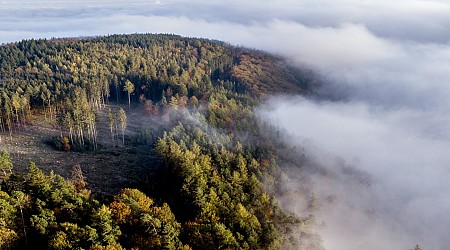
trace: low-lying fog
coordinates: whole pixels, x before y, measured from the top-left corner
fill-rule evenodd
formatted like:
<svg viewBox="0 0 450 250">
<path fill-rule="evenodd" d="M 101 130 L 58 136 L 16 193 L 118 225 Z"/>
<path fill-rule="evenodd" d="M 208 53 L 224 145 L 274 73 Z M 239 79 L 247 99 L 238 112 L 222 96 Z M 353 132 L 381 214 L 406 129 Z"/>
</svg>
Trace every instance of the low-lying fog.
<svg viewBox="0 0 450 250">
<path fill-rule="evenodd" d="M 450 144 L 448 133 L 439 135 L 439 128 L 433 129 L 436 125 L 448 124 L 447 118 L 432 112 L 393 108 L 392 109 L 355 102 L 317 102 L 301 98 L 280 97 L 271 99 L 269 108 L 259 109 L 259 115 L 265 120 L 288 131 L 293 136 L 284 138 L 292 145 L 296 145 L 299 155 L 306 155 L 302 168 L 287 165 L 287 173 L 291 177 L 284 188 L 293 192 L 306 188 L 314 192 L 318 200 L 318 210 L 316 217 L 319 225 L 318 230 L 323 237 L 325 249 L 412 249 L 418 242 L 423 249 L 446 249 L 450 243 L 448 236 L 450 221 L 448 214 L 450 210 L 450 156 L 449 152 Z M 290 195 L 288 200 L 281 197 L 287 208 L 303 217 L 304 206 L 300 196 L 296 199 Z"/>
<path fill-rule="evenodd" d="M 307 161 L 301 169 L 292 168 L 287 171 L 292 177 L 286 188 L 298 189 L 307 185 L 319 198 L 318 223 L 324 222 L 318 229 L 323 237 L 325 249 L 412 249 L 417 243 L 424 249 L 447 249 L 450 244 L 449 234 L 450 228 L 450 118 L 450 43 L 428 42 L 380 37 L 360 23 L 331 28 L 296 27 L 306 38 L 299 38 L 300 48 L 293 47 L 291 59 L 295 64 L 312 67 L 324 81 L 318 91 L 320 98 L 286 97 L 275 97 L 268 101 L 268 105 L 259 109 L 260 118 L 290 132 L 289 143 L 303 149 L 299 154 L 306 154 Z M 302 214 L 302 206 L 292 199 L 288 206 L 298 214 Z"/>
</svg>

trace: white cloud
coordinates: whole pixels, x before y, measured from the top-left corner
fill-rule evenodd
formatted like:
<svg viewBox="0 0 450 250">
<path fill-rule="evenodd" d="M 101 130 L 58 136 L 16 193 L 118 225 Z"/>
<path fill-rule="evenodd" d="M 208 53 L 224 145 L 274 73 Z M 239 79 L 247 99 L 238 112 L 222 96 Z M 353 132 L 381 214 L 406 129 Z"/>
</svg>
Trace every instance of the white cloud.
<svg viewBox="0 0 450 250">
<path fill-rule="evenodd" d="M 51 33 L 62 34 L 79 33 L 84 30 L 85 26 L 64 25 L 64 30 L 54 30 L 51 22 L 47 18 L 61 18 L 54 20 L 62 24 L 69 23 L 74 19 L 81 20 L 88 18 L 101 20 L 105 18 L 124 15 L 129 17 L 136 16 L 149 16 L 172 17 L 185 17 L 193 21 L 198 20 L 203 20 L 210 23 L 222 23 L 251 25 L 255 23 L 265 24 L 274 20 L 283 20 L 287 22 L 295 22 L 310 27 L 339 27 L 346 23 L 361 24 L 377 36 L 432 42 L 447 42 L 450 36 L 448 13 L 450 9 L 450 3 L 443 1 L 426 1 L 422 0 L 404 1 L 394 1 L 324 0 L 318 1 L 292 0 L 252 1 L 200 1 L 162 0 L 159 5 L 157 1 L 133 0 L 125 2 L 121 1 L 92 0 L 62 1 L 34 1 L 22 0 L 12 1 L 8 0 L 0 2 L 0 30 L 17 29 L 16 36 L 2 37 L 0 42 L 10 42 L 21 38 L 21 31 L 34 33 L 35 29 L 29 23 L 40 23 L 40 37 L 45 37 Z M 191 27 L 184 31 L 201 33 L 205 36 L 210 37 L 209 30 L 204 31 Z M 101 23 L 93 22 L 91 24 L 99 34 L 103 34 Z M 152 33 L 154 28 L 134 23 L 138 27 Z M 132 25 L 126 30 L 127 34 L 136 32 L 136 28 Z M 117 24 L 124 21 L 120 19 L 109 19 L 113 23 Z"/>
<path fill-rule="evenodd" d="M 322 220 L 328 225 L 320 229 L 327 249 L 408 249 L 419 241 L 425 249 L 445 249 L 450 242 L 447 236 L 446 228 L 450 221 L 446 215 L 450 208 L 449 155 L 450 137 L 430 138 L 425 131 L 418 131 L 416 119 L 428 118 L 417 123 L 436 123 L 441 122 L 448 125 L 448 118 L 409 110 L 386 110 L 360 103 L 316 103 L 305 99 L 284 97 L 270 100 L 270 110 L 262 109 L 259 114 L 263 119 L 285 129 L 294 135 L 288 143 L 305 147 L 304 153 L 309 160 L 299 172 L 315 181 L 310 188 L 315 191 L 322 205 L 318 215 L 319 225 Z M 306 183 L 294 178 L 288 183 L 288 188 L 297 189 Z M 359 175 L 365 178 L 370 177 L 368 182 L 358 183 Z M 325 201 L 331 196 L 336 197 L 336 201 L 330 204 Z M 302 206 L 292 209 L 301 215 Z"/>
</svg>

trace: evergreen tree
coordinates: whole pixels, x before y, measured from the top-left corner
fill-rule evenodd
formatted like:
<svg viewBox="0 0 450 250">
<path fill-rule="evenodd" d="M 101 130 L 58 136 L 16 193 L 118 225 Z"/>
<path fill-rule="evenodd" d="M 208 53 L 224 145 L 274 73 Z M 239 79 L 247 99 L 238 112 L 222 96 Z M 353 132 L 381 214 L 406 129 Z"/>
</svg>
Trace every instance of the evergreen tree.
<svg viewBox="0 0 450 250">
<path fill-rule="evenodd" d="M 135 89 L 135 87 L 133 83 L 131 83 L 128 79 L 125 83 L 124 87 L 124 91 L 126 91 L 128 95 L 128 104 L 130 109 L 131 98 L 130 97 L 131 93 L 133 93 Z"/>
<path fill-rule="evenodd" d="M 121 108 L 120 108 L 117 115 L 118 117 L 119 122 L 121 127 L 122 139 L 122 145 L 125 145 L 124 140 L 124 136 L 127 125 L 127 117 L 125 111 Z"/>
<path fill-rule="evenodd" d="M 4 172 L 3 173 L 3 177 L 6 178 L 11 174 L 12 174 L 13 165 L 9 154 L 6 150 L 1 150 L 0 153 L 0 171 Z"/>
</svg>

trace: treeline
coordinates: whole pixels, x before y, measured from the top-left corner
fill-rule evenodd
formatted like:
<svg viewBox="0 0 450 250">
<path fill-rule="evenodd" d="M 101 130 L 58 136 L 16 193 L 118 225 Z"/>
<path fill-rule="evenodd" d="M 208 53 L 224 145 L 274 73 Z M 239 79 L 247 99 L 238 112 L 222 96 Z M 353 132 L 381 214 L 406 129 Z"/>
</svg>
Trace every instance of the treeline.
<svg viewBox="0 0 450 250">
<path fill-rule="evenodd" d="M 72 131 L 79 141 L 83 143 L 85 136 L 94 141 L 97 133 L 94 122 L 97 111 L 110 101 L 117 103 L 139 101 L 146 103 L 151 112 L 158 113 L 163 105 L 182 105 L 188 101 L 194 102 L 207 99 L 212 88 L 220 86 L 225 90 L 237 93 L 248 93 L 256 96 L 289 90 L 299 91 L 306 90 L 306 77 L 299 72 L 286 67 L 280 59 L 258 52 L 230 46 L 220 42 L 201 39 L 186 38 L 170 35 L 137 35 L 117 35 L 88 39 L 25 40 L 0 47 L 0 130 L 11 134 L 27 122 L 31 107 L 41 106 L 46 118 L 66 131 Z M 80 117 L 80 112 L 87 117 Z"/>
<path fill-rule="evenodd" d="M 190 249 L 182 244 L 179 238 L 181 226 L 175 219 L 174 215 L 166 203 L 158 205 L 143 193 L 135 189 L 123 189 L 119 194 L 115 195 L 111 202 L 103 203 L 93 197 L 86 187 L 86 182 L 79 166 L 74 168 L 71 179 L 67 180 L 62 177 L 51 172 L 46 176 L 34 163 L 30 163 L 28 173 L 24 175 L 7 173 L 7 177 L 1 186 L 0 197 L 0 249 L 7 249 L 126 249 L 180 249 Z M 0 164 L 10 163 L 8 154 L 2 151 Z"/>
<path fill-rule="evenodd" d="M 10 165 L 6 164 L 0 195 L 0 201 L 3 205 L 0 211 L 0 248 L 18 249 L 31 246 L 46 249 L 244 249 L 319 248 L 320 242 L 310 228 L 314 223 L 313 217 L 299 218 L 287 215 L 280 208 L 273 194 L 280 176 L 277 151 L 272 142 L 258 128 L 253 109 L 266 95 L 287 92 L 306 93 L 309 77 L 285 65 L 281 59 L 256 51 L 229 46 L 221 42 L 168 35 L 138 35 L 118 35 L 87 39 L 28 40 L 0 47 L 0 91 L 1 95 L 0 120 L 3 130 L 11 134 L 26 125 L 33 110 L 40 111 L 47 121 L 61 130 L 61 147 L 68 150 L 75 145 L 90 144 L 95 150 L 98 142 L 98 121 L 101 113 L 106 113 L 111 139 L 115 144 L 124 146 L 127 121 L 126 108 L 112 108 L 108 103 L 128 105 L 128 109 L 139 107 L 149 115 L 170 121 L 173 126 L 164 133 L 138 139 L 154 145 L 154 151 L 165 164 L 162 176 L 155 184 L 159 189 L 151 190 L 146 194 L 136 189 L 124 189 L 109 200 L 95 198 L 87 188 L 79 167 L 69 181 L 53 173 L 45 174 L 31 163 L 28 174 L 13 173 Z"/>
<path fill-rule="evenodd" d="M 262 165 L 240 143 L 227 136 L 205 131 L 196 126 L 184 126 L 180 124 L 162 138 L 157 145 L 157 150 L 165 159 L 173 182 L 170 188 L 174 191 L 174 205 L 177 209 L 178 218 L 184 221 L 182 239 L 195 249 L 214 249 L 218 247 L 229 249 L 246 249 L 281 248 L 289 223 L 295 224 L 296 220 L 285 216 L 278 209 L 272 197 L 264 191 L 259 178 L 265 167 L 273 167 L 268 164 Z"/>
<path fill-rule="evenodd" d="M 315 223 L 313 218 L 299 218 L 285 214 L 279 207 L 273 193 L 280 172 L 276 165 L 277 157 L 271 144 L 262 137 L 260 141 L 240 141 L 236 135 L 208 126 L 208 119 L 197 111 L 162 136 L 154 148 L 166 164 L 166 174 L 159 186 L 164 190 L 157 190 L 157 202 L 139 190 L 133 189 L 124 189 L 110 200 L 96 199 L 86 187 L 86 183 L 80 166 L 75 167 L 69 181 L 51 172 L 46 175 L 31 162 L 26 175 L 14 172 L 8 152 L 2 151 L 0 159 L 0 169 L 4 173 L 0 194 L 0 232 L 0 248 L 19 249 L 31 246 L 41 249 L 235 249 L 296 249 L 303 247 L 320 250 L 320 240 L 311 229 Z M 262 180 L 267 181 L 263 187 Z"/>
</svg>

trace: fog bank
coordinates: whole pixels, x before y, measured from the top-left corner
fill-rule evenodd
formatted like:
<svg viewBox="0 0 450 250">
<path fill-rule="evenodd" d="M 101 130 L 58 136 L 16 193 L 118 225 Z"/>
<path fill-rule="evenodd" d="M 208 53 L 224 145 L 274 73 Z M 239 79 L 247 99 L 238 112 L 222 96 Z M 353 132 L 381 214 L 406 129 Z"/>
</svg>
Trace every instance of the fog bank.
<svg viewBox="0 0 450 250">
<path fill-rule="evenodd" d="M 447 236 L 450 219 L 446 215 L 450 210 L 450 153 L 450 121 L 448 114 L 450 103 L 450 45 L 435 42 L 408 41 L 378 36 L 363 25 L 350 24 L 334 28 L 316 29 L 305 26 L 310 42 L 302 43 L 302 49 L 297 49 L 298 55 L 292 57 L 292 63 L 312 68 L 321 76 L 324 83 L 317 90 L 320 97 L 313 100 L 300 97 L 280 97 L 269 100 L 268 105 L 259 109 L 259 118 L 291 133 L 289 143 L 305 149 L 297 154 L 306 155 L 303 168 L 289 166 L 287 171 L 291 178 L 285 188 L 293 190 L 307 188 L 319 196 L 318 229 L 323 237 L 325 249 L 412 249 L 418 242 L 423 249 L 446 249 L 450 243 Z M 285 205 L 301 216 L 303 210 L 285 201 Z M 299 204 L 293 199 L 292 204 Z"/>
<path fill-rule="evenodd" d="M 450 243 L 448 236 L 450 200 L 449 166 L 450 156 L 448 152 L 450 145 L 448 137 L 436 138 L 417 130 L 414 121 L 419 115 L 430 115 L 403 110 L 392 111 L 373 107 L 359 103 L 337 103 L 325 102 L 317 103 L 301 98 L 290 98 L 285 97 L 271 99 L 270 108 L 259 111 L 259 116 L 293 134 L 289 143 L 303 149 L 299 153 L 307 156 L 302 167 L 287 166 L 287 172 L 291 177 L 285 188 L 294 190 L 304 188 L 308 188 L 317 195 L 319 206 L 317 217 L 320 232 L 323 238 L 326 249 L 409 249 L 419 242 L 424 249 L 445 249 Z M 291 209 L 301 215 L 304 205 L 291 198 Z M 434 122 L 438 122 L 439 117 L 434 117 Z"/>
</svg>

